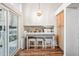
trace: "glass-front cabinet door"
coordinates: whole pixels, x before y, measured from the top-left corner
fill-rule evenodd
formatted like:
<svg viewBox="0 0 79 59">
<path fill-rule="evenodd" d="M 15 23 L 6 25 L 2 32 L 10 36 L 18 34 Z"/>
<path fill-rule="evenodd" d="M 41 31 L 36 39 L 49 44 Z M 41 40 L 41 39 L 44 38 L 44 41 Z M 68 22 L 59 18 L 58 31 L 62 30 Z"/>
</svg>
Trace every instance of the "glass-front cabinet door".
<svg viewBox="0 0 79 59">
<path fill-rule="evenodd" d="M 9 37 L 8 47 L 8 51 L 9 55 L 14 55 L 16 53 L 17 49 L 18 37 L 18 16 L 15 14 L 11 12 L 9 12 L 9 16 L 10 16 L 8 23 L 9 27 L 9 35 L 8 33 Z"/>
<path fill-rule="evenodd" d="M 16 13 L 11 10 L 7 9 L 6 11 L 6 8 L 0 8 L 0 56 L 5 56 L 6 55 L 7 56 L 8 55 L 12 56 L 13 54 L 14 56 L 18 48 L 18 17 Z"/>
<path fill-rule="evenodd" d="M 0 56 L 4 56 L 7 49 L 8 48 L 5 48 L 7 44 L 4 42 L 7 40 L 6 36 L 7 38 L 6 34 L 6 30 L 5 28 L 6 26 L 6 22 L 5 24 L 6 20 L 6 11 L 4 9 L 0 8 Z"/>
</svg>

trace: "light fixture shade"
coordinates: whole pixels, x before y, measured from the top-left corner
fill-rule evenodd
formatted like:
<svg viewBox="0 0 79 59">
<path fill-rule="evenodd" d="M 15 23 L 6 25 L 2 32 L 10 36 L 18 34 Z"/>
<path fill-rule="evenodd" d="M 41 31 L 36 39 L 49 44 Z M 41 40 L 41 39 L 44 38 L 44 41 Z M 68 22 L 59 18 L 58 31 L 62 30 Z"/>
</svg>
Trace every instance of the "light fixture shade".
<svg viewBox="0 0 79 59">
<path fill-rule="evenodd" d="M 37 16 L 41 16 L 42 14 L 42 10 L 39 9 L 37 12 Z"/>
</svg>

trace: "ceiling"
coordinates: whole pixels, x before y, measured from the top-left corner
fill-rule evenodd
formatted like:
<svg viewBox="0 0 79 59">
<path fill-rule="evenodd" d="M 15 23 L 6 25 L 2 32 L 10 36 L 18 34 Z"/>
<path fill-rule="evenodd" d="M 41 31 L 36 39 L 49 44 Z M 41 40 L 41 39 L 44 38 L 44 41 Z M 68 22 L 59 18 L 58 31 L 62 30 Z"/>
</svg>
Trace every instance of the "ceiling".
<svg viewBox="0 0 79 59">
<path fill-rule="evenodd" d="M 70 8 L 79 8 L 79 3 L 72 3 L 67 7 Z"/>
<path fill-rule="evenodd" d="M 52 8 L 56 10 L 62 3 L 40 3 L 40 4 L 41 8 L 43 6 L 47 6 L 48 8 Z M 21 5 L 25 6 L 23 5 L 29 5 L 27 4 L 33 5 L 34 4 L 38 5 L 39 3 L 24 3 Z"/>
</svg>

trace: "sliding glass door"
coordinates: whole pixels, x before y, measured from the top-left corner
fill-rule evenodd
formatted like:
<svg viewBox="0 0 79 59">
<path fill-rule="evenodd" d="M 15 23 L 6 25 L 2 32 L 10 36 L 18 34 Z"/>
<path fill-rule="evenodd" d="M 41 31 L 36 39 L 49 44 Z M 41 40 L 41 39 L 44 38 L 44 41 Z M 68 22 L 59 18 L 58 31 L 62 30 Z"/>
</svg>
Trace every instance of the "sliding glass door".
<svg viewBox="0 0 79 59">
<path fill-rule="evenodd" d="M 9 33 L 8 31 L 9 38 L 8 47 L 8 51 L 9 55 L 14 55 L 17 50 L 18 44 L 18 16 L 15 14 L 11 12 L 9 12 L 9 18 L 8 25 L 9 29 L 8 27 Z"/>
</svg>

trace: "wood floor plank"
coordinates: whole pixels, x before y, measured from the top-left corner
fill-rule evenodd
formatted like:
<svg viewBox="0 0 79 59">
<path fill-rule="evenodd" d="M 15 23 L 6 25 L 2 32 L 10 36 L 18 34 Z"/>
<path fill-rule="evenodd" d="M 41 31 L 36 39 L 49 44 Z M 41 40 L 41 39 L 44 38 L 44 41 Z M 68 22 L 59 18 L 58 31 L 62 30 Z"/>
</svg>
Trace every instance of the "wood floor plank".
<svg viewBox="0 0 79 59">
<path fill-rule="evenodd" d="M 39 49 L 32 49 L 34 48 L 27 50 L 28 49 L 24 49 L 20 51 L 15 55 L 18 56 L 63 56 L 64 53 L 63 52 L 60 48 L 53 49 L 53 48 Z"/>
</svg>

